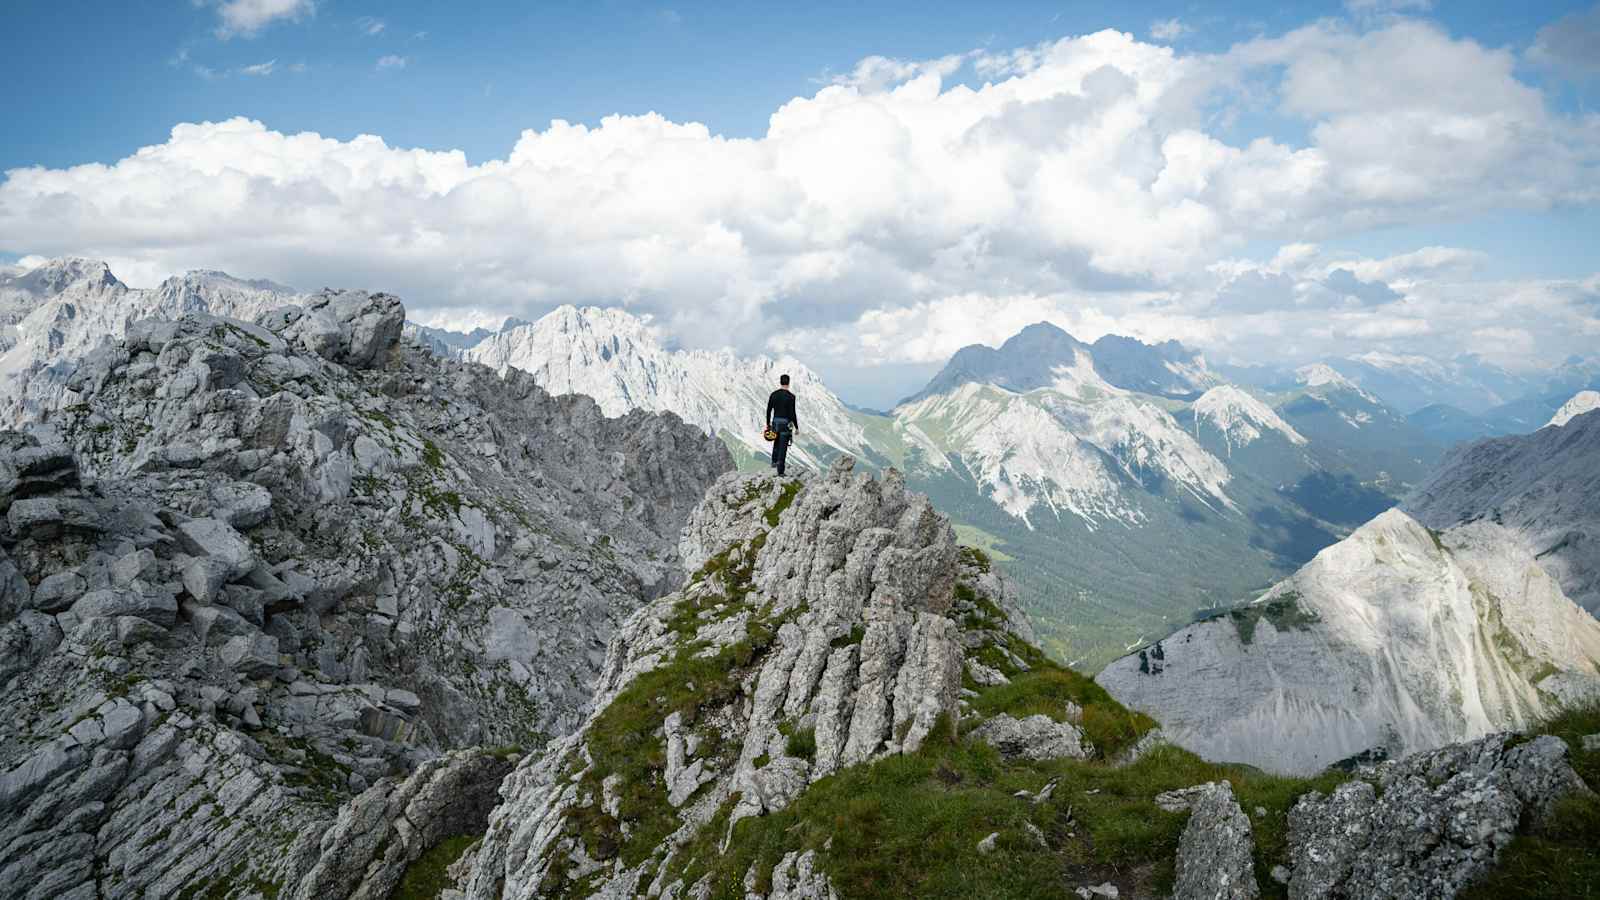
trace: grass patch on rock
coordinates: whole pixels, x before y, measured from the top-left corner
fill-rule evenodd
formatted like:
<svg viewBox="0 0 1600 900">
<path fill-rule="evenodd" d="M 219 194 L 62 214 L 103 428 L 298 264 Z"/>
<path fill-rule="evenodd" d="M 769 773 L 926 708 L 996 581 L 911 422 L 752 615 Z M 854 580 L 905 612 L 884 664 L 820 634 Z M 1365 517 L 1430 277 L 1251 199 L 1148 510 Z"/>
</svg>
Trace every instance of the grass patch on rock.
<svg viewBox="0 0 1600 900">
<path fill-rule="evenodd" d="M 592 764 L 582 777 L 580 791 L 593 800 L 568 810 L 568 828 L 582 840 L 589 856 L 600 861 L 618 860 L 632 868 L 648 859 L 681 824 L 667 797 L 665 782 L 666 748 L 662 727 L 667 718 L 677 712 L 685 728 L 694 728 L 703 712 L 724 706 L 736 697 L 748 668 L 775 640 L 779 626 L 804 611 L 799 607 L 775 616 L 769 603 L 758 606 L 751 599 L 754 563 L 766 537 L 763 533 L 708 560 L 692 577 L 665 624 L 680 639 L 671 658 L 635 678 L 590 722 L 585 742 Z M 707 643 L 694 639 L 702 623 L 748 614 L 743 638 L 712 653 Z M 580 893 L 581 882 L 571 881 L 558 865 L 541 886 L 541 896 L 572 896 Z M 771 524 L 792 502 L 802 485 L 789 483 L 766 520 Z M 603 784 L 611 775 L 619 776 L 614 814 L 602 808 Z"/>
<path fill-rule="evenodd" d="M 445 890 L 455 886 L 447 871 L 480 837 L 475 835 L 460 835 L 446 838 L 420 856 L 408 866 L 392 895 L 393 900 L 435 900 Z"/>
<path fill-rule="evenodd" d="M 769 527 L 776 527 L 783 513 L 790 507 L 802 488 L 802 484 L 797 481 L 792 481 L 783 485 L 779 497 L 773 506 L 765 512 L 764 519 Z"/>
<path fill-rule="evenodd" d="M 1111 758 L 1130 746 L 1155 726 L 1155 722 L 1144 714 L 1127 709 L 1117 702 L 1099 685 L 1079 673 L 1042 659 L 1028 671 L 1010 674 L 1010 683 L 981 689 L 979 695 L 971 700 L 973 710 L 985 718 L 1000 714 L 1021 718 L 1041 713 L 1058 722 L 1067 721 L 1067 701 L 1083 709 L 1081 719 L 1077 724 L 1102 757 Z"/>
<path fill-rule="evenodd" d="M 1257 624 L 1263 617 L 1272 624 L 1276 630 L 1305 629 L 1319 621 L 1319 617 L 1303 609 L 1299 604 L 1299 594 L 1291 591 L 1264 603 L 1253 603 L 1230 610 L 1227 614 L 1237 630 L 1241 643 L 1248 645 L 1252 642 Z"/>
<path fill-rule="evenodd" d="M 840 896 L 886 898 L 1060 898 L 1079 886 L 1111 880 L 1126 892 L 1170 893 L 1175 852 L 1188 814 L 1162 812 L 1152 800 L 1160 792 L 1222 778 L 1232 782 L 1245 808 L 1266 807 L 1268 815 L 1251 819 L 1258 832 L 1258 873 L 1269 896 L 1277 886 L 1264 874 L 1284 856 L 1283 824 L 1288 808 L 1305 791 L 1331 789 L 1342 775 L 1310 779 L 1276 778 L 1245 767 L 1212 765 L 1176 747 L 1159 747 L 1133 765 L 1119 768 L 1093 761 L 1009 762 L 987 744 L 954 740 L 953 724 L 944 719 L 919 752 L 848 768 L 815 783 L 782 812 L 738 822 L 726 851 L 712 856 L 709 842 L 690 870 L 689 883 L 709 872 L 713 898 L 744 898 L 744 873 L 756 865 L 759 892 L 770 886 L 772 869 L 787 852 L 814 850 Z M 1016 792 L 1038 793 L 1053 780 L 1056 784 L 1048 800 L 1038 804 Z M 998 833 L 995 852 L 982 854 L 976 844 L 990 833 Z M 720 836 L 726 821 L 710 823 Z"/>
</svg>

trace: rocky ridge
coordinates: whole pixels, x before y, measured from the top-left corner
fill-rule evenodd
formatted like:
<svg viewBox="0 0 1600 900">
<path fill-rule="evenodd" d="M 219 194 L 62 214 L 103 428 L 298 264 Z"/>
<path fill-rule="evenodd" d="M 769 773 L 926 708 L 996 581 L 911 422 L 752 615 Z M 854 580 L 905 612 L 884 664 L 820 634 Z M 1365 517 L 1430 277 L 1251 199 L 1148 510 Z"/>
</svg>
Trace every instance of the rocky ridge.
<svg viewBox="0 0 1600 900">
<path fill-rule="evenodd" d="M 948 523 L 891 472 L 882 480 L 854 473 L 847 457 L 806 485 L 763 477 L 728 476 L 716 485 L 685 531 L 682 556 L 699 570 L 684 589 L 636 613 L 612 645 L 594 712 L 585 726 L 537 760 L 525 761 L 504 785 L 505 803 L 493 814 L 466 893 L 470 898 L 613 895 L 707 896 L 706 858 L 689 845 L 729 831 L 743 819 L 778 812 L 809 785 L 841 769 L 898 754 L 911 754 L 961 715 L 963 667 L 982 664 L 969 655 L 985 647 L 1002 654 L 994 634 L 1027 633 L 1001 580 L 964 560 Z M 811 854 L 796 851 L 771 874 L 775 897 L 833 897 Z M 1087 755 L 1081 732 L 1066 721 L 1045 730 L 1057 754 Z M 960 618 L 993 614 L 995 632 L 961 626 Z M 1018 752 L 1039 752 L 1027 737 Z"/>
<path fill-rule="evenodd" d="M 1404 508 L 1430 527 L 1440 531 L 1460 524 L 1485 521 L 1504 528 L 1558 580 L 1566 594 L 1589 611 L 1600 615 L 1600 414 L 1592 411 L 1576 415 L 1558 427 L 1544 427 L 1531 434 L 1486 439 L 1452 448 L 1435 472 L 1404 501 Z"/>
<path fill-rule="evenodd" d="M 507 761 L 492 753 L 440 758 L 445 750 L 477 744 L 534 747 L 580 722 L 613 629 L 638 605 L 678 584 L 677 533 L 715 475 L 732 466 L 725 449 L 672 417 L 640 413 L 609 420 L 585 397 L 552 398 L 524 376 L 439 359 L 399 339 L 405 310 L 389 295 L 326 291 L 248 322 L 199 314 L 137 322 L 69 367 L 59 405 L 27 432 L 0 432 L 0 689 L 9 715 L 0 721 L 0 895 L 33 898 L 216 895 L 385 896 L 404 867 L 449 831 L 479 831 Z M 346 868 L 361 857 L 362 834 L 377 855 L 358 873 Z"/>
</svg>

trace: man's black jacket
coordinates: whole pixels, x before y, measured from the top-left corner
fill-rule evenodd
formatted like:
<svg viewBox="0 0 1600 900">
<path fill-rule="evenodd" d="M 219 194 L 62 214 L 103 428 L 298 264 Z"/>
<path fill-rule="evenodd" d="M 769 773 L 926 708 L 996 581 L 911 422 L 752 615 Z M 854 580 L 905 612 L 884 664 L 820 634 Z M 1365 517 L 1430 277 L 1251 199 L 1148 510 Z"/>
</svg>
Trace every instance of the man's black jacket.
<svg viewBox="0 0 1600 900">
<path fill-rule="evenodd" d="M 766 423 L 769 428 L 775 416 L 787 419 L 792 428 L 798 426 L 796 411 L 795 395 L 787 389 L 779 388 L 770 394 L 766 412 Z"/>
</svg>

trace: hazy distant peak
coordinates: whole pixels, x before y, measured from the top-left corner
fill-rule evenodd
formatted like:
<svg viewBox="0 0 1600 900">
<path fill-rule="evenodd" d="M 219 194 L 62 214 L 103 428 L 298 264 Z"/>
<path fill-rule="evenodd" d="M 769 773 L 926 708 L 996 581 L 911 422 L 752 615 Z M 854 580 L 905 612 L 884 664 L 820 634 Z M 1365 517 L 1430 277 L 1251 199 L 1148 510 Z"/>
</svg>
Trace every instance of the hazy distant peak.
<svg viewBox="0 0 1600 900">
<path fill-rule="evenodd" d="M 1332 367 L 1324 363 L 1316 363 L 1298 368 L 1295 373 L 1298 382 L 1308 387 L 1315 387 L 1328 386 L 1352 389 L 1357 389 L 1355 384 Z"/>
<path fill-rule="evenodd" d="M 1295 445 L 1306 445 L 1307 439 L 1280 417 L 1278 413 L 1260 399 L 1233 385 L 1220 385 L 1209 390 L 1195 401 L 1193 408 L 1197 434 L 1203 421 L 1207 421 L 1221 431 L 1229 448 L 1248 445 L 1268 431 L 1275 431 Z"/>
<path fill-rule="evenodd" d="M 961 348 L 923 390 L 906 401 L 910 402 L 949 391 L 967 382 L 980 382 L 1020 392 L 1056 386 L 1063 370 L 1077 372 L 1081 383 L 1089 369 L 1107 390 L 1122 390 L 1191 400 L 1223 380 L 1209 369 L 1203 356 L 1175 340 L 1152 344 L 1123 335 L 1105 335 L 1088 345 L 1054 324 L 1042 322 L 1029 325 L 996 348 L 976 344 Z"/>
<path fill-rule="evenodd" d="M 220 284 L 245 289 L 283 294 L 294 294 L 299 293 L 296 289 L 264 278 L 258 279 L 246 279 L 237 277 L 221 270 L 207 269 L 195 269 L 187 272 L 180 276 L 172 276 L 163 283 L 200 284 Z"/>
<path fill-rule="evenodd" d="M 77 257 L 64 257 L 50 260 L 32 269 L 22 269 L 12 276 L 0 276 L 0 288 L 8 288 L 37 296 L 47 296 L 59 293 L 74 284 L 82 282 L 106 286 L 122 286 L 121 282 L 112 274 L 107 264 L 103 261 Z"/>
</svg>

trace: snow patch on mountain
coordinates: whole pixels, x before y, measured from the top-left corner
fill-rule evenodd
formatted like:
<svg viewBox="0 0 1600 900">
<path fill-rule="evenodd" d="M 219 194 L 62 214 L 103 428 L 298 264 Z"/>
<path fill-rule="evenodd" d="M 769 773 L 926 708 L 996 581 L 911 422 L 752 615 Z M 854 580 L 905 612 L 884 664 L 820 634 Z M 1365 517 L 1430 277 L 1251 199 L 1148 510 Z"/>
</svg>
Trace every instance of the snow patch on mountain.
<svg viewBox="0 0 1600 900">
<path fill-rule="evenodd" d="M 1074 400 L 1088 402 L 1111 396 L 1123 395 L 1127 392 L 1108 383 L 1096 369 L 1095 360 L 1087 351 L 1074 351 L 1071 363 L 1054 366 L 1051 371 L 1053 379 L 1048 389 Z"/>
<path fill-rule="evenodd" d="M 1093 403 L 1078 403 L 1060 395 L 1043 393 L 1040 400 L 1075 434 L 1083 436 L 1117 460 L 1131 478 L 1144 484 L 1152 476 L 1170 480 L 1209 506 L 1214 499 L 1229 509 L 1236 508 L 1224 489 L 1232 476 L 1223 462 L 1204 449 L 1169 413 L 1154 404 L 1125 395 Z"/>
<path fill-rule="evenodd" d="M 1305 445 L 1308 440 L 1286 422 L 1267 404 L 1250 394 L 1232 385 L 1222 385 L 1209 390 L 1192 405 L 1196 437 L 1200 436 L 1202 425 L 1208 424 L 1220 431 L 1230 456 L 1233 448 L 1247 446 L 1262 437 L 1265 432 L 1274 431 L 1280 433 L 1294 445 Z"/>
<path fill-rule="evenodd" d="M 1070 512 L 1091 527 L 1110 520 L 1133 525 L 1145 518 L 1128 492 L 1134 483 L 1168 482 L 1209 504 L 1235 508 L 1224 488 L 1231 478 L 1225 464 L 1209 453 L 1162 408 L 1095 378 L 1092 365 L 1058 366 L 1055 383 L 1066 390 L 1047 388 L 1018 393 L 997 386 L 973 382 L 902 405 L 894 412 L 896 423 L 920 428 L 943 452 L 956 455 L 992 500 L 1033 529 L 1030 510 L 1039 503 L 1058 515 Z"/>
<path fill-rule="evenodd" d="M 1600 408 L 1600 391 L 1586 390 L 1577 393 L 1562 406 L 1544 427 L 1562 427 L 1576 417 Z"/>
<path fill-rule="evenodd" d="M 1276 772 L 1308 773 L 1375 748 L 1394 757 L 1529 724 L 1560 707 L 1553 685 L 1577 679 L 1600 689 L 1600 624 L 1570 600 L 1516 533 L 1491 522 L 1473 522 L 1436 534 L 1400 510 L 1388 510 L 1248 606 L 1190 626 L 1149 648 L 1112 664 L 1096 678 L 1115 698 L 1160 720 L 1169 739 L 1209 759 L 1245 762 Z"/>
<path fill-rule="evenodd" d="M 1120 496 L 1119 481 L 1104 452 L 1068 429 L 1061 420 L 1026 396 L 994 386 L 968 382 L 947 393 L 927 397 L 896 410 L 897 420 L 907 428 L 941 437 L 945 447 L 954 447 L 970 474 L 998 506 L 1033 529 L 1032 511 L 1040 504 L 1058 517 L 1065 513 L 1079 517 L 1091 528 L 1111 520 L 1136 525 L 1144 516 Z"/>
<path fill-rule="evenodd" d="M 1370 414 L 1363 411 L 1358 411 L 1352 415 L 1352 414 L 1340 410 L 1339 416 L 1344 422 L 1354 428 L 1359 428 L 1363 425 L 1371 422 L 1372 418 Z"/>
<path fill-rule="evenodd" d="M 771 449 L 761 436 L 766 401 L 781 374 L 790 374 L 799 403 L 800 430 L 789 458 L 820 468 L 827 452 L 866 454 L 868 438 L 843 402 L 811 370 L 790 356 L 741 358 L 730 351 L 668 349 L 651 321 L 618 308 L 560 307 L 535 322 L 507 329 L 462 352 L 462 356 L 502 372 L 511 367 L 531 373 L 539 385 L 555 394 L 581 394 L 593 397 L 608 416 L 620 416 L 631 410 L 668 411 L 737 448 L 760 455 Z"/>
<path fill-rule="evenodd" d="M 1330 366 L 1324 363 L 1316 363 L 1295 369 L 1296 381 L 1314 393 L 1322 393 L 1318 389 L 1348 390 L 1357 394 L 1372 403 L 1379 403 L 1378 399 Z"/>
</svg>

